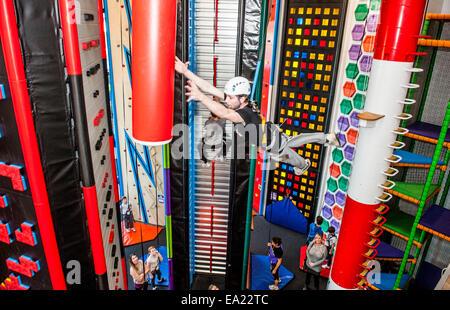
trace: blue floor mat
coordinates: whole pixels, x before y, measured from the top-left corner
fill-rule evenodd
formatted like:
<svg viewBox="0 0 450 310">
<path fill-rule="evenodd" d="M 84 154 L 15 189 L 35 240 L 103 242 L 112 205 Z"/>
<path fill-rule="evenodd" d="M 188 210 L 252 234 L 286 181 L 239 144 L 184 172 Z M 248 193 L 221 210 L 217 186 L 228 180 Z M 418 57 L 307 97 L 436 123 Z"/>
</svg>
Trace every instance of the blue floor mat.
<svg viewBox="0 0 450 310">
<path fill-rule="evenodd" d="M 263 255 L 256 255 L 252 254 L 251 257 L 251 290 L 269 290 L 268 286 L 274 284 L 273 278 L 272 274 L 270 270 L 270 265 L 269 256 Z M 281 265 L 279 269 L 279 273 L 281 281 L 279 284 L 279 289 L 281 289 L 294 278 L 293 272 L 291 272 L 282 265 Z"/>
<path fill-rule="evenodd" d="M 163 259 L 163 260 L 160 264 L 160 270 L 163 278 L 167 279 L 166 280 L 160 283 L 157 282 L 158 278 L 156 278 L 155 283 L 158 286 L 168 286 L 168 279 L 169 275 L 168 270 L 167 249 L 167 246 L 162 246 L 157 248 L 158 252 L 162 255 Z M 144 263 L 147 258 L 148 254 L 147 253 L 144 257 Z M 150 278 L 148 276 L 148 280 L 149 286 L 151 283 Z M 142 258 L 143 257 L 139 258 L 142 259 Z"/>
<path fill-rule="evenodd" d="M 374 286 L 380 290 L 393 290 L 393 289 L 397 275 L 398 274 L 384 273 L 380 273 L 379 276 L 380 283 L 376 283 L 375 279 L 368 278 L 369 283 L 370 283 Z M 408 274 L 403 274 L 401 278 L 400 284 L 399 288 L 403 288 L 410 277 Z"/>
</svg>

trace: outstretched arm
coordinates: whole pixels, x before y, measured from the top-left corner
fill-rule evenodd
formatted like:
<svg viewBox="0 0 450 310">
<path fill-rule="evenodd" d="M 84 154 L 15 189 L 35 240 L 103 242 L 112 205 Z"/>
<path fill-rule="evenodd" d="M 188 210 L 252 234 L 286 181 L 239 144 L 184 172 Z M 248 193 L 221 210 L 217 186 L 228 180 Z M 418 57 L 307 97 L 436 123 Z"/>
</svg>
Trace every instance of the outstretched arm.
<svg viewBox="0 0 450 310">
<path fill-rule="evenodd" d="M 175 71 L 179 73 L 184 75 L 187 79 L 191 80 L 204 92 L 219 98 L 219 99 L 223 99 L 224 97 L 224 92 L 221 90 L 213 86 L 212 84 L 201 78 L 188 69 L 189 62 L 184 63 L 177 57 L 175 57 Z"/>
<path fill-rule="evenodd" d="M 187 91 L 186 94 L 188 97 L 187 101 L 195 100 L 203 104 L 207 108 L 214 114 L 221 118 L 226 119 L 234 123 L 244 123 L 244 121 L 240 115 L 236 111 L 227 108 L 221 104 L 211 99 L 201 92 L 197 86 L 193 81 L 189 80 L 187 85 L 185 87 Z"/>
</svg>

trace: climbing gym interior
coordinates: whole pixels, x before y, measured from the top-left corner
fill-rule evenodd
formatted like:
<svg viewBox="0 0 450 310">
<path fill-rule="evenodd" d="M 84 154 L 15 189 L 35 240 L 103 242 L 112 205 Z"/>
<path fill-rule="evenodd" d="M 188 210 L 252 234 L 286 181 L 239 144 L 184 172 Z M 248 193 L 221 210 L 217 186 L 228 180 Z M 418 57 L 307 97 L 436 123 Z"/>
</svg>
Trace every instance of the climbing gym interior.
<svg viewBox="0 0 450 310">
<path fill-rule="evenodd" d="M 0 0 L 0 290 L 213 290 L 255 291 L 260 290 L 450 290 L 450 202 L 449 193 L 450 115 L 450 0 L 7 0 Z M 289 157 L 275 155 L 267 147 L 272 137 L 268 128 L 277 128 L 278 144 L 315 133 L 329 133 L 326 143 L 313 142 L 285 149 L 290 155 L 309 164 L 300 174 Z M 220 139 L 224 156 L 204 159 L 208 124 L 221 124 Z M 248 142 L 244 109 L 261 121 L 258 144 Z M 235 76 L 249 82 L 248 92 L 237 93 L 240 84 L 229 86 Z M 245 141 L 243 156 L 238 156 L 240 141 Z"/>
</svg>

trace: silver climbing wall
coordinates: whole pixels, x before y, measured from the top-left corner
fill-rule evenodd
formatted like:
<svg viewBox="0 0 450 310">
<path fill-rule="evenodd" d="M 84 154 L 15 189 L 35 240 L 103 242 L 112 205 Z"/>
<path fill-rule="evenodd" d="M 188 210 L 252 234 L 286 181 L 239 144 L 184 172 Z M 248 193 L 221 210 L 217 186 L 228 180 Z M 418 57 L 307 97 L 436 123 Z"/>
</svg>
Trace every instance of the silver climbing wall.
<svg viewBox="0 0 450 310">
<path fill-rule="evenodd" d="M 227 157 L 223 162 L 216 162 L 209 167 L 203 167 L 200 160 L 201 156 L 199 149 L 204 131 L 204 125 L 211 113 L 199 103 L 195 103 L 194 129 L 195 167 L 192 167 L 195 175 L 194 196 L 194 211 L 192 215 L 194 224 L 194 251 L 193 256 L 195 273 L 226 275 L 228 214 L 230 182 L 230 161 Z M 195 49 L 196 73 L 204 79 L 222 89 L 227 81 L 235 75 L 235 67 L 238 25 L 238 0 L 222 0 L 218 1 L 204 0 L 195 0 Z M 227 122 L 225 131 L 226 139 L 231 142 L 231 123 Z"/>
</svg>

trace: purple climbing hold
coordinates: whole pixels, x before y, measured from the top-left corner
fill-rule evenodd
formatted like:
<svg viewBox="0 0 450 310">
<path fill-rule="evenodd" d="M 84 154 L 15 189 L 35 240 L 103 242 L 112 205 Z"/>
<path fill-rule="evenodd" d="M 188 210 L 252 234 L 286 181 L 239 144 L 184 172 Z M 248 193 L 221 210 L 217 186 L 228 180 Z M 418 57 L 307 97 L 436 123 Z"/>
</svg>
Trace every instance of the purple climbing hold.
<svg viewBox="0 0 450 310">
<path fill-rule="evenodd" d="M 337 220 L 333 218 L 330 222 L 330 226 L 336 227 L 335 228 L 335 233 L 338 234 L 340 229 L 340 224 Z"/>
<path fill-rule="evenodd" d="M 361 51 L 361 46 L 359 45 L 354 44 L 350 47 L 349 52 L 349 58 L 352 60 L 358 60 L 362 52 Z"/>
<path fill-rule="evenodd" d="M 349 145 L 348 146 L 344 148 L 344 155 L 345 159 L 346 159 L 350 161 L 352 161 L 354 157 L 354 152 L 355 150 L 353 146 Z"/>
<path fill-rule="evenodd" d="M 350 124 L 354 127 L 358 127 L 359 125 L 359 118 L 357 117 L 359 113 L 360 112 L 355 111 L 351 113 L 350 118 Z"/>
<path fill-rule="evenodd" d="M 322 209 L 322 214 L 323 218 L 327 219 L 328 221 L 331 217 L 332 219 L 332 211 L 329 207 L 325 206 Z"/>
<path fill-rule="evenodd" d="M 340 142 L 340 145 L 343 146 L 347 143 L 346 139 L 345 134 L 339 133 L 337 133 L 337 136 Z"/>
<path fill-rule="evenodd" d="M 338 191 L 335 196 L 336 200 L 336 203 L 340 206 L 344 206 L 346 200 L 346 196 L 344 192 L 340 191 Z"/>
<path fill-rule="evenodd" d="M 369 32 L 376 32 L 377 28 L 378 20 L 379 15 L 377 14 L 372 14 L 367 18 L 366 25 L 366 30 Z"/>
<path fill-rule="evenodd" d="M 327 191 L 324 198 L 325 198 L 325 203 L 330 206 L 334 205 L 335 201 L 334 195 L 331 193 Z"/>
<path fill-rule="evenodd" d="M 362 24 L 356 24 L 353 29 L 352 32 L 352 37 L 354 41 L 360 41 L 363 39 L 365 31 L 364 29 L 364 25 Z"/>
<path fill-rule="evenodd" d="M 338 129 L 343 132 L 347 131 L 349 127 L 349 122 L 347 117 L 346 116 L 340 116 L 337 122 L 338 124 Z"/>
<path fill-rule="evenodd" d="M 372 57 L 367 55 L 364 55 L 360 60 L 359 62 L 361 71 L 366 72 L 370 72 L 372 64 Z"/>
</svg>

